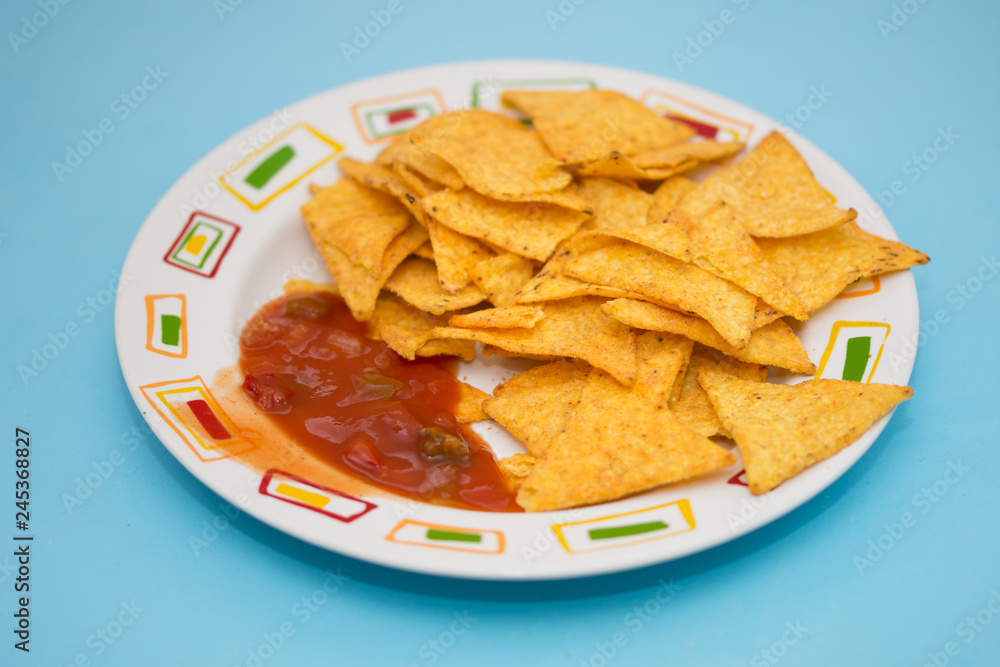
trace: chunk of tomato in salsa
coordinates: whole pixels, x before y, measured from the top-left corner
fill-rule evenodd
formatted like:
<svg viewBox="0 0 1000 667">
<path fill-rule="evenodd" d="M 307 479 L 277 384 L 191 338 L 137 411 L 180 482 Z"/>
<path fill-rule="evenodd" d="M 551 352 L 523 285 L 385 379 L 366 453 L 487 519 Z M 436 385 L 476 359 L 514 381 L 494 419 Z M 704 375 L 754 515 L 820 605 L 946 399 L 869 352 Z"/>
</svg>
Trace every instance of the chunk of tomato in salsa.
<svg viewBox="0 0 1000 667">
<path fill-rule="evenodd" d="M 382 341 L 370 339 L 367 325 L 354 320 L 344 301 L 334 294 L 319 293 L 281 297 L 263 306 L 246 325 L 241 336 L 240 366 L 245 375 L 244 389 L 264 414 L 295 442 L 334 468 L 405 496 L 436 504 L 488 511 L 520 511 L 490 449 L 469 426 L 458 422 L 453 413 L 461 395 L 454 362 L 435 359 L 404 360 Z"/>
</svg>

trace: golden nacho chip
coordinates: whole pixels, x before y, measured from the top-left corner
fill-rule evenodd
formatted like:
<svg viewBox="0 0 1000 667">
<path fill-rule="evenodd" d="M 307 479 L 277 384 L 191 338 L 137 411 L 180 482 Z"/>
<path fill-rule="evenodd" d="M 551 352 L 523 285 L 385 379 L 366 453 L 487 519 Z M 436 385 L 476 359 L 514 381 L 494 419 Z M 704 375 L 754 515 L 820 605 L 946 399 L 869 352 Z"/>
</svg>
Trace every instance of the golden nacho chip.
<svg viewBox="0 0 1000 667">
<path fill-rule="evenodd" d="M 536 303 L 583 296 L 600 296 L 610 298 L 641 298 L 641 296 L 615 287 L 590 283 L 565 275 L 564 268 L 566 261 L 573 255 L 573 251 L 578 244 L 586 245 L 586 241 L 580 241 L 580 236 L 575 236 L 562 243 L 541 270 L 522 286 L 514 296 L 515 303 Z"/>
<path fill-rule="evenodd" d="M 792 386 L 744 381 L 717 371 L 705 369 L 700 372 L 699 378 L 723 424 L 731 433 L 741 452 L 751 493 L 762 495 L 807 468 L 828 458 L 849 445 L 897 404 L 913 395 L 910 387 L 827 379 L 806 381 Z"/>
<path fill-rule="evenodd" d="M 802 157 L 780 132 L 773 131 L 741 160 L 712 174 L 684 199 L 675 213 L 682 213 L 697 220 L 719 201 L 724 201 L 729 207 L 737 221 L 750 235 L 764 237 L 784 237 L 807 233 L 831 227 L 855 218 L 856 211 L 839 209 L 832 204 Z"/>
<path fill-rule="evenodd" d="M 412 255 L 433 261 L 434 260 L 433 247 L 429 240 L 414 251 Z"/>
<path fill-rule="evenodd" d="M 827 230 L 799 236 L 779 239 L 757 239 L 760 249 L 774 271 L 799 298 L 808 312 L 815 311 L 830 301 L 856 279 L 928 263 L 928 256 L 899 242 L 878 237 L 863 231 L 853 221 Z"/>
<path fill-rule="evenodd" d="M 690 361 L 681 383 L 680 390 L 676 396 L 671 398 L 670 407 L 678 419 L 695 431 L 706 437 L 718 436 L 731 437 L 716 413 L 705 391 L 698 382 L 698 375 L 701 367 L 719 371 L 747 381 L 762 382 L 766 381 L 768 371 L 767 366 L 743 362 L 696 342 L 693 348 Z"/>
<path fill-rule="evenodd" d="M 669 167 L 674 167 L 692 162 L 696 165 L 728 158 L 740 152 L 744 148 L 744 144 L 738 141 L 722 142 L 711 140 L 695 142 L 686 142 L 644 152 L 631 156 L 631 162 L 641 169 Z"/>
<path fill-rule="evenodd" d="M 447 311 L 460 309 L 475 305 L 485 299 L 485 294 L 475 286 L 469 285 L 453 294 L 446 292 L 439 283 L 437 269 L 433 263 L 417 257 L 413 257 L 402 262 L 385 284 L 385 288 L 393 292 L 416 307 L 434 314 L 439 315 Z"/>
<path fill-rule="evenodd" d="M 415 356 L 422 357 L 445 356 L 455 356 L 467 361 L 472 361 L 475 356 L 475 342 L 469 341 L 450 339 L 429 339 L 416 350 Z"/>
<path fill-rule="evenodd" d="M 694 342 L 682 336 L 659 332 L 647 332 L 636 336 L 637 370 L 636 390 L 648 398 L 663 402 L 673 400 L 680 394 L 686 370 L 690 361 Z"/>
<path fill-rule="evenodd" d="M 338 166 L 345 175 L 369 187 L 394 197 L 422 224 L 426 225 L 426 214 L 417 202 L 421 195 L 409 188 L 399 177 L 395 171 L 377 163 L 364 163 L 349 157 L 339 159 Z"/>
<path fill-rule="evenodd" d="M 402 161 L 398 160 L 394 160 L 391 164 L 391 169 L 397 176 L 400 181 L 407 189 L 407 191 L 413 193 L 418 199 L 438 191 L 444 186 L 423 176 Z"/>
<path fill-rule="evenodd" d="M 520 487 L 524 479 L 530 472 L 535 462 L 535 457 L 530 454 L 519 453 L 511 456 L 498 462 L 499 468 L 511 490 L 516 492 Z"/>
<path fill-rule="evenodd" d="M 635 378 L 635 339 L 631 328 L 604 314 L 600 307 L 604 300 L 592 297 L 578 297 L 544 304 L 545 317 L 530 329 L 516 329 L 498 330 L 443 327 L 435 330 L 436 337 L 472 340 L 502 348 L 510 352 L 581 359 L 610 373 L 621 382 L 631 385 Z"/>
<path fill-rule="evenodd" d="M 459 399 L 453 413 L 458 421 L 464 423 L 470 423 L 476 421 L 484 420 L 488 418 L 487 414 L 483 410 L 483 403 L 490 398 L 490 395 L 483 391 L 464 382 L 459 381 Z"/>
<path fill-rule="evenodd" d="M 410 133 L 411 142 L 448 162 L 456 169 L 465 183 L 478 193 L 497 199 L 518 201 L 520 197 L 563 189 L 571 183 L 572 177 L 547 150 L 537 132 L 509 117 L 480 109 L 472 109 L 451 112 L 430 118 Z"/>
<path fill-rule="evenodd" d="M 607 230 L 608 234 L 631 241 L 693 264 L 715 275 L 728 280 L 780 310 L 801 320 L 808 319 L 804 306 L 786 284 L 772 269 L 753 239 L 736 221 L 726 205 L 720 202 L 708 210 L 702 217 L 695 219 L 683 214 L 672 215 L 666 223 L 655 223 L 631 230 Z"/>
<path fill-rule="evenodd" d="M 578 401 L 585 381 L 593 367 L 582 361 L 557 361 L 517 374 L 494 389 L 494 396 L 486 400 L 483 406 L 485 412 L 522 442 L 532 455 L 539 455 L 553 442 L 564 428 L 570 415 Z"/>
<path fill-rule="evenodd" d="M 520 352 L 511 352 L 489 344 L 484 344 L 481 349 L 484 357 L 495 356 L 493 355 L 520 359 L 550 362 L 569 359 L 562 357 L 552 355 L 532 354 Z M 471 341 L 461 341 L 464 342 L 473 342 Z"/>
<path fill-rule="evenodd" d="M 816 370 L 801 342 L 787 324 L 780 319 L 752 332 L 746 345 L 740 350 L 726 342 L 720 334 L 704 319 L 687 315 L 659 305 L 632 299 L 618 299 L 607 303 L 601 308 L 610 316 L 634 328 L 655 331 L 662 331 L 681 335 L 747 363 L 775 366 L 804 374 L 813 374 Z"/>
<path fill-rule="evenodd" d="M 567 275 L 589 282 L 603 284 L 644 295 L 688 313 L 696 314 L 709 321 L 725 340 L 735 347 L 742 348 L 750 337 L 750 327 L 756 306 L 756 299 L 739 287 L 700 268 L 631 242 L 602 236 L 602 232 L 594 232 L 594 248 L 580 251 L 567 261 L 564 269 Z"/>
<path fill-rule="evenodd" d="M 615 151 L 594 161 L 581 165 L 575 172 L 581 176 L 596 176 L 633 181 L 652 181 L 665 179 L 691 170 L 698 166 L 698 162 L 694 161 L 684 162 L 674 166 L 642 168 L 635 165 L 629 157 L 619 152 Z"/>
<path fill-rule="evenodd" d="M 518 491 L 517 503 L 529 511 L 547 511 L 607 501 L 712 472 L 732 465 L 737 460 L 734 455 L 684 426 L 661 401 L 651 400 L 638 391 L 622 385 L 605 372 L 595 369 L 588 375 L 575 409 L 569 417 L 565 429 L 538 459 Z"/>
<path fill-rule="evenodd" d="M 301 279 L 293 278 L 286 281 L 283 286 L 283 290 L 286 295 L 294 294 L 325 293 L 339 295 L 340 292 L 335 283 L 322 283 Z"/>
<path fill-rule="evenodd" d="M 480 262 L 493 256 L 493 252 L 485 245 L 476 239 L 450 229 L 433 218 L 427 217 L 427 227 L 441 287 L 448 293 L 455 293 L 468 285 L 471 279 L 471 270 Z"/>
<path fill-rule="evenodd" d="M 574 233 L 588 216 L 582 213 L 547 204 L 502 202 L 483 196 L 472 190 L 466 189 L 459 191 L 443 190 L 421 200 L 421 204 L 431 216 L 446 226 L 460 233 L 489 242 L 516 254 L 544 262 L 552 253 L 560 241 Z"/>
<path fill-rule="evenodd" d="M 581 228 L 591 230 L 595 229 L 628 228 L 645 225 L 647 212 L 653 200 L 653 196 L 641 190 L 633 182 L 632 184 L 601 177 L 590 177 L 581 179 L 579 188 L 590 203 L 593 209 L 593 217 L 585 221 Z"/>
<path fill-rule="evenodd" d="M 678 175 L 664 180 L 653 193 L 653 202 L 647 213 L 647 224 L 664 222 L 669 214 L 683 199 L 688 194 L 697 187 L 697 183 L 687 177 Z"/>
<path fill-rule="evenodd" d="M 396 137 L 382 152 L 376 159 L 377 163 L 388 166 L 398 163 L 406 166 L 425 178 L 452 189 L 458 190 L 463 188 L 465 184 L 457 170 L 444 160 L 437 156 L 411 143 L 410 139 L 412 132 L 420 128 L 420 126 Z"/>
<path fill-rule="evenodd" d="M 695 134 L 689 126 L 665 118 L 626 95 L 610 90 L 588 90 L 580 92 L 548 91 L 507 91 L 502 94 L 504 103 L 514 106 L 531 118 L 535 127 L 547 146 L 558 159 L 567 164 L 583 164 L 596 161 L 614 151 L 627 156 L 680 143 Z"/>
<path fill-rule="evenodd" d="M 371 337 L 384 341 L 396 352 L 405 358 L 411 360 L 418 356 L 432 356 L 447 355 L 460 357 L 468 361 L 474 357 L 475 351 L 474 343 L 470 341 L 444 340 L 431 338 L 431 330 L 436 326 L 441 326 L 447 324 L 448 316 L 437 316 L 419 309 L 390 293 L 383 292 L 379 296 L 374 310 L 368 322 Z"/>
<path fill-rule="evenodd" d="M 426 231 L 414 221 L 400 234 L 391 241 L 386 249 L 378 272 L 373 272 L 354 262 L 343 251 L 327 238 L 326 229 L 323 219 L 311 218 L 304 215 L 309 232 L 345 301 L 358 321 L 367 321 L 374 309 L 380 290 L 400 263 L 415 250 L 428 240 Z"/>
<path fill-rule="evenodd" d="M 476 264 L 469 272 L 473 282 L 487 295 L 487 299 L 497 306 L 513 305 L 517 293 L 533 276 L 535 269 L 535 264 L 530 260 L 510 252 L 505 252 Z"/>
<path fill-rule="evenodd" d="M 530 328 L 535 326 L 545 315 L 544 309 L 540 306 L 530 305 L 509 305 L 509 306 L 486 309 L 468 313 L 453 315 L 448 322 L 448 326 L 467 328 L 497 328 L 501 329 L 514 328 Z"/>
</svg>

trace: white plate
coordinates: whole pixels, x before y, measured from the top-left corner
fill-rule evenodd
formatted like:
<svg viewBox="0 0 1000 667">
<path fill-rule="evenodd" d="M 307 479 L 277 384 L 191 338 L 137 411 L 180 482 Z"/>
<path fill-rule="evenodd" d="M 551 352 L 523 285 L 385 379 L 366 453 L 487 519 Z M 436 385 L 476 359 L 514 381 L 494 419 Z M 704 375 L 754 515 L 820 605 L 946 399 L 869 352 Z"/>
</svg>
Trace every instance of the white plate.
<svg viewBox="0 0 1000 667">
<path fill-rule="evenodd" d="M 206 385 L 220 368 L 236 363 L 238 330 L 259 305 L 276 296 L 288 277 L 330 280 L 301 223 L 299 207 L 309 199 L 308 182 L 331 183 L 338 177 L 335 155 L 371 159 L 391 136 L 432 114 L 473 105 L 499 110 L 500 91 L 509 87 L 603 87 L 619 90 L 671 115 L 682 116 L 753 145 L 776 126 L 775 121 L 741 105 L 692 86 L 648 74 L 589 64 L 542 61 L 481 61 L 408 70 L 345 85 L 306 99 L 257 122 L 214 148 L 175 183 L 144 222 L 123 265 L 128 284 L 116 303 L 116 340 L 123 373 L 136 404 L 170 452 L 198 478 L 226 500 L 268 524 L 310 543 L 367 561 L 424 573 L 481 579 L 555 579 L 607 573 L 672 560 L 734 539 L 795 509 L 837 480 L 873 443 L 889 418 L 884 418 L 853 445 L 759 498 L 737 480 L 740 465 L 693 483 L 675 485 L 603 505 L 555 513 L 509 514 L 466 511 L 389 498 L 382 494 L 352 499 L 278 474 L 262 485 L 262 475 L 219 453 L 188 412 L 172 411 L 169 405 L 203 400 L 226 430 L 234 431 Z M 841 377 L 847 337 L 871 337 L 871 354 L 864 380 L 907 385 L 914 354 L 891 355 L 918 331 L 917 295 L 909 270 L 852 285 L 850 298 L 839 298 L 813 316 L 798 332 L 821 377 Z M 895 239 L 894 231 L 862 187 L 825 153 L 798 136 L 789 136 L 824 186 L 841 205 L 863 212 L 859 220 L 869 232 Z M 460 374 L 487 391 L 512 374 L 517 362 L 493 358 L 464 365 Z M 517 450 L 509 436 L 497 428 L 479 430 L 502 456 Z M 328 498 L 322 511 L 294 499 L 296 487 Z"/>
</svg>

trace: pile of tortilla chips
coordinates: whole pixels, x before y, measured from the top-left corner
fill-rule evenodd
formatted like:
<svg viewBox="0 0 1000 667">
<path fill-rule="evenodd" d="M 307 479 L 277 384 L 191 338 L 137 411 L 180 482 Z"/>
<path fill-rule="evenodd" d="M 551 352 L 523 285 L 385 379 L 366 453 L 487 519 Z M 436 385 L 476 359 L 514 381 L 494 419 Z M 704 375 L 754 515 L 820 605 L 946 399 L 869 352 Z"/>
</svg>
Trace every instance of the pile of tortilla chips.
<svg viewBox="0 0 1000 667">
<path fill-rule="evenodd" d="M 740 451 L 752 493 L 763 493 L 846 446 L 913 391 L 905 387 L 816 379 L 791 386 L 766 383 L 769 366 L 811 376 L 817 370 L 786 318 L 803 321 L 857 279 L 928 262 L 927 256 L 900 243 L 868 234 L 855 224 L 856 211 L 837 208 L 794 147 L 774 131 L 741 157 L 742 143 L 699 140 L 690 126 L 661 116 L 629 97 L 606 89 L 581 92 L 510 91 L 502 99 L 530 119 L 530 123 L 480 109 L 444 113 L 397 137 L 371 164 L 342 158 L 343 179 L 319 189 L 302 210 L 308 229 L 354 316 L 403 357 L 454 355 L 471 360 L 479 342 L 484 355 L 499 354 L 545 362 L 501 384 L 481 408 L 523 442 L 527 451 L 499 462 L 520 503 L 528 511 L 551 510 L 602 502 L 711 473 L 735 464 L 736 454 L 710 437 L 732 438 Z"/>
</svg>

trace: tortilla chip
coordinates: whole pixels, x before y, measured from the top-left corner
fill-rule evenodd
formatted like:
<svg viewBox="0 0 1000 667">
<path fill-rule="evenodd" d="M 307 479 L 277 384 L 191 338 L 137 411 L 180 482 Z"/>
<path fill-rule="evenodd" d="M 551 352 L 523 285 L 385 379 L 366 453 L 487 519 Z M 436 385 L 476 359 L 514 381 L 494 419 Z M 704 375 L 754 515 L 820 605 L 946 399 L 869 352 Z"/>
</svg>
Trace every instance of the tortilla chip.
<svg viewBox="0 0 1000 667">
<path fill-rule="evenodd" d="M 447 356 L 455 356 L 467 361 L 472 361 L 475 356 L 475 342 L 469 341 L 450 339 L 429 339 L 416 350 L 415 356 L 420 357 Z"/>
<path fill-rule="evenodd" d="M 485 294 L 475 286 L 470 285 L 451 295 L 443 289 L 438 281 L 437 269 L 433 263 L 416 257 L 412 257 L 401 263 L 385 284 L 385 288 L 393 292 L 411 304 L 422 310 L 438 315 L 451 310 L 456 310 L 474 305 L 485 299 Z"/>
<path fill-rule="evenodd" d="M 377 271 L 388 246 L 410 223 L 410 217 L 405 208 L 392 197 L 349 179 L 339 179 L 334 185 L 324 189 L 302 207 L 302 213 L 312 235 L 323 237 L 324 242 L 334 245 L 349 257 L 351 261 L 371 271 Z"/>
<path fill-rule="evenodd" d="M 805 235 L 779 239 L 757 239 L 760 249 L 774 271 L 799 298 L 808 312 L 817 310 L 835 297 L 847 286 L 859 278 L 907 268 L 929 262 L 928 256 L 901 243 L 878 237 L 863 231 L 853 221 L 833 228 Z"/>
<path fill-rule="evenodd" d="M 469 272 L 472 280 L 487 296 L 488 300 L 498 307 L 513 305 L 517 292 L 534 275 L 535 265 L 531 260 L 510 252 L 504 252 L 496 256 L 476 264 Z"/>
<path fill-rule="evenodd" d="M 694 343 L 685 337 L 661 332 L 647 332 L 636 337 L 637 371 L 636 390 L 651 400 L 667 402 L 679 397 L 683 383 L 685 372 L 689 364 Z"/>
<path fill-rule="evenodd" d="M 639 392 L 622 385 L 606 373 L 595 369 L 588 375 L 577 404 L 560 436 L 544 451 L 518 491 L 517 503 L 529 511 L 553 510 L 607 501 L 715 471 L 733 464 L 737 460 L 734 455 L 682 425 L 665 404 L 645 397 Z"/>
<path fill-rule="evenodd" d="M 544 304 L 545 316 L 533 328 L 500 330 L 467 329 L 451 327 L 435 329 L 436 337 L 472 340 L 502 348 L 510 352 L 581 359 L 610 373 L 621 382 L 630 385 L 634 382 L 636 362 L 634 334 L 630 328 L 604 314 L 600 307 L 604 300 L 592 297 L 578 297 Z"/>
<path fill-rule="evenodd" d="M 608 234 L 631 241 L 693 264 L 715 275 L 728 280 L 780 310 L 801 320 L 808 319 L 804 306 L 786 284 L 771 268 L 761 251 L 750 236 L 736 221 L 726 205 L 720 202 L 708 210 L 702 217 L 695 219 L 684 214 L 674 215 L 665 223 L 655 223 L 633 230 L 607 230 Z"/>
<path fill-rule="evenodd" d="M 465 185 L 457 170 L 444 160 L 411 143 L 410 139 L 412 132 L 420 128 L 422 125 L 396 137 L 382 152 L 376 159 L 377 163 L 388 166 L 398 163 L 406 166 L 425 178 L 454 190 L 462 189 Z"/>
<path fill-rule="evenodd" d="M 744 144 L 738 141 L 722 142 L 710 140 L 695 142 L 686 142 L 644 152 L 632 156 L 631 161 L 638 167 L 643 169 L 652 168 L 673 167 L 691 162 L 696 165 L 728 158 L 740 152 L 744 148 Z"/>
<path fill-rule="evenodd" d="M 487 414 L 482 410 L 483 403 L 491 397 L 485 392 L 462 381 L 458 381 L 459 393 L 459 399 L 454 409 L 453 413 L 458 421 L 462 423 L 470 423 L 476 421 L 484 420 L 488 418 Z"/>
<path fill-rule="evenodd" d="M 540 306 L 528 305 L 510 305 L 510 306 L 487 309 L 452 316 L 448 322 L 449 326 L 468 328 L 496 328 L 500 329 L 517 328 L 530 328 L 535 326 L 545 315 L 544 309 Z"/>
<path fill-rule="evenodd" d="M 286 295 L 295 294 L 324 293 L 339 295 L 340 292 L 335 283 L 322 283 L 301 279 L 294 278 L 287 280 L 283 286 L 283 290 Z"/>
<path fill-rule="evenodd" d="M 606 314 L 630 326 L 639 329 L 668 332 L 684 336 L 747 363 L 775 366 L 804 374 L 814 374 L 817 368 L 809 359 L 805 348 L 788 325 L 780 319 L 753 332 L 745 347 L 738 349 L 727 343 L 719 333 L 705 320 L 680 313 L 668 308 L 642 301 L 627 299 L 619 299 L 606 303 L 602 308 Z"/>
<path fill-rule="evenodd" d="M 419 199 L 442 189 L 442 185 L 425 177 L 400 160 L 394 160 L 391 164 L 391 169 L 395 173 L 402 184 Z"/>
<path fill-rule="evenodd" d="M 661 183 L 653 194 L 653 202 L 647 213 L 647 224 L 664 222 L 667 216 L 683 199 L 688 194 L 698 186 L 696 182 L 684 176 L 679 175 L 668 178 Z"/>
<path fill-rule="evenodd" d="M 511 490 L 516 492 L 520 487 L 524 480 L 530 472 L 535 463 L 535 457 L 529 454 L 519 453 L 511 456 L 498 462 L 499 468 Z"/>
<path fill-rule="evenodd" d="M 454 294 L 468 285 L 471 279 L 471 270 L 478 263 L 493 256 L 493 252 L 478 240 L 455 231 L 443 225 L 435 219 L 428 217 L 427 226 L 441 287 L 447 292 Z"/>
<path fill-rule="evenodd" d="M 433 261 L 434 259 L 433 248 L 429 240 L 414 251 L 412 255 Z"/>
<path fill-rule="evenodd" d="M 585 221 L 581 228 L 590 230 L 597 229 L 629 228 L 645 225 L 647 212 L 653 200 L 652 196 L 634 185 L 611 179 L 598 177 L 582 178 L 579 188 L 591 204 L 593 209 L 593 217 Z"/>
<path fill-rule="evenodd" d="M 695 219 L 702 217 L 719 201 L 724 201 L 730 208 L 737 221 L 753 236 L 768 237 L 783 237 L 803 234 L 831 227 L 855 218 L 856 211 L 839 209 L 833 205 L 801 156 L 780 132 L 773 131 L 740 161 L 712 174 L 684 199 L 677 211 Z"/>
<path fill-rule="evenodd" d="M 628 291 L 609 286 L 585 282 L 565 275 L 564 270 L 565 263 L 573 254 L 574 248 L 580 243 L 587 245 L 586 240 L 580 241 L 577 236 L 564 241 L 540 271 L 521 287 L 514 297 L 515 303 L 536 303 L 585 296 L 600 296 L 610 298 L 641 298 L 641 296 Z"/>
<path fill-rule="evenodd" d="M 434 218 L 451 229 L 466 235 L 487 241 L 516 254 L 544 262 L 552 253 L 560 241 L 574 233 L 588 216 L 582 213 L 547 204 L 503 202 L 488 198 L 468 189 L 457 192 L 443 190 L 421 200 L 422 207 Z"/>
<path fill-rule="evenodd" d="M 705 369 L 700 372 L 699 378 L 723 424 L 729 429 L 741 452 L 751 493 L 763 494 L 807 468 L 828 458 L 850 444 L 897 404 L 913 395 L 910 387 L 827 379 L 811 380 L 792 386 L 744 381 L 725 374 Z"/>
<path fill-rule="evenodd" d="M 594 232 L 595 247 L 578 253 L 567 261 L 564 269 L 567 275 L 589 282 L 604 284 L 645 295 L 684 312 L 696 314 L 709 321 L 725 340 L 735 347 L 742 348 L 748 341 L 757 300 L 739 287 L 700 268 L 631 242 L 600 236 L 601 232 Z"/>
<path fill-rule="evenodd" d="M 580 92 L 548 91 L 505 91 L 502 98 L 504 102 L 517 108 L 531 118 L 535 127 L 547 146 L 558 159 L 567 164 L 583 164 L 595 161 L 615 151 L 627 156 L 676 144 L 692 136 L 694 132 L 689 126 L 668 119 L 623 94 L 609 90 L 589 90 Z"/>
<path fill-rule="evenodd" d="M 565 427 L 570 415 L 578 401 L 586 379 L 592 368 L 583 361 L 557 361 L 517 374 L 494 389 L 494 396 L 483 403 L 484 411 L 523 443 L 532 454 L 538 456 L 553 442 Z"/>
<path fill-rule="evenodd" d="M 695 161 L 684 162 L 675 166 L 665 167 L 640 168 L 633 163 L 629 157 L 619 152 L 615 151 L 596 160 L 580 166 L 575 172 L 580 176 L 598 176 L 635 181 L 645 181 L 660 180 L 689 171 L 697 167 L 699 163 Z"/>
<path fill-rule="evenodd" d="M 422 224 L 426 225 L 426 214 L 416 201 L 422 196 L 416 191 L 409 188 L 399 177 L 395 171 L 377 163 L 364 163 L 349 157 L 344 157 L 338 161 L 338 166 L 345 175 L 369 187 L 394 197 Z"/>
<path fill-rule="evenodd" d="M 546 362 L 552 362 L 562 360 L 571 360 L 563 357 L 553 355 L 533 354 L 518 352 L 512 352 L 485 343 L 481 348 L 483 356 L 487 357 L 496 355 L 511 358 L 531 360 Z M 471 341 L 462 341 L 465 342 L 473 342 Z"/>
<path fill-rule="evenodd" d="M 411 223 L 405 230 L 390 242 L 383 256 L 380 271 L 376 273 L 354 263 L 347 255 L 328 239 L 321 221 L 310 221 L 307 216 L 306 221 L 308 230 L 356 321 L 367 321 L 374 311 L 379 292 L 399 264 L 415 250 L 428 240 L 426 231 L 416 222 Z"/>
<path fill-rule="evenodd" d="M 497 199 L 504 200 L 563 189 L 571 183 L 571 175 L 563 169 L 547 150 L 537 132 L 506 116 L 481 109 L 472 109 L 446 113 L 429 119 L 410 133 L 411 142 L 445 160 L 455 168 L 468 186 L 481 194 Z"/>
<path fill-rule="evenodd" d="M 700 385 L 697 378 L 701 367 L 719 371 L 747 381 L 762 382 L 766 381 L 768 371 L 767 366 L 742 362 L 696 342 L 693 348 L 689 364 L 681 383 L 680 390 L 676 396 L 671 398 L 670 407 L 678 419 L 695 431 L 706 437 L 718 436 L 731 437 L 713 408 L 707 393 Z"/>
</svg>

